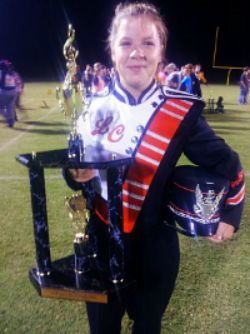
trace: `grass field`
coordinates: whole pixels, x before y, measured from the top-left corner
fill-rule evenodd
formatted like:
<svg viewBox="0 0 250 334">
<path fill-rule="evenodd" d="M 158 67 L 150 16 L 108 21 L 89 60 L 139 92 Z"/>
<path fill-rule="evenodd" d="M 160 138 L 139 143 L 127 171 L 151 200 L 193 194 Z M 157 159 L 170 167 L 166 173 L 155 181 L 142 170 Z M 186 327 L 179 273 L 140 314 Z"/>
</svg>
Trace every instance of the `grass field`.
<svg viewBox="0 0 250 334">
<path fill-rule="evenodd" d="M 35 83 L 26 85 L 22 103 L 25 107 L 24 112 L 18 112 L 19 120 L 13 129 L 7 128 L 4 121 L 0 118 L 0 178 L 1 190 L 0 213 L 1 230 L 0 241 L 0 333 L 17 334 L 88 334 L 88 327 L 84 304 L 80 302 L 40 298 L 28 280 L 28 270 L 35 266 L 35 255 L 28 176 L 27 169 L 15 161 L 15 156 L 20 153 L 26 153 L 34 151 L 42 151 L 66 147 L 66 138 L 69 128 L 59 110 L 54 94 L 56 83 Z M 181 265 L 174 295 L 163 319 L 162 334 L 250 334 L 250 204 L 246 201 L 241 228 L 232 240 L 222 245 L 214 245 L 203 239 L 193 240 L 181 235 Z M 225 115 L 205 113 L 208 121 L 218 134 L 224 138 L 240 154 L 242 163 L 246 173 L 247 191 L 249 197 L 250 159 L 249 155 L 250 107 L 237 105 L 238 86 L 216 86 L 202 86 L 205 99 L 212 95 L 215 99 L 220 95 L 224 96 Z M 58 170 L 46 170 L 47 203 L 52 259 L 60 258 L 72 253 L 73 230 L 69 223 L 63 202 L 65 195 L 71 194 L 71 190 L 67 188 Z M 129 333 L 130 322 L 125 318 L 123 324 L 123 334 Z M 187 162 L 182 156 L 181 162 Z"/>
</svg>

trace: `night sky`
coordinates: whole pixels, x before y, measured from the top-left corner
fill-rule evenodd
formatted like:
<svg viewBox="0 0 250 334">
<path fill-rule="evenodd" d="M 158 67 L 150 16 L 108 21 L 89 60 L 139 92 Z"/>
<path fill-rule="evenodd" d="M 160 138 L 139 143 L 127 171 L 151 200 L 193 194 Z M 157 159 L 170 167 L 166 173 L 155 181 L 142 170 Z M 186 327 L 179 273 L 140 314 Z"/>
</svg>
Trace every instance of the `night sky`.
<svg viewBox="0 0 250 334">
<path fill-rule="evenodd" d="M 115 7 L 119 0 L 102 1 L 92 0 L 85 1 L 81 0 L 0 0 L 0 58 L 7 58 L 13 63 L 17 71 L 27 80 L 62 80 L 65 72 L 65 61 L 62 55 L 62 48 L 67 36 L 67 29 L 68 23 L 72 23 L 76 31 L 76 43 L 80 53 L 78 63 L 83 67 L 88 63 L 92 64 L 97 61 L 110 65 L 109 58 L 105 50 L 105 43 L 111 18 Z M 216 60 L 217 65 L 245 66 L 250 64 L 250 37 L 249 11 L 245 1 L 228 0 L 227 5 L 223 5 L 221 1 L 205 0 L 196 1 L 190 0 L 181 1 L 173 0 L 152 0 L 151 2 L 157 5 L 166 21 L 170 33 L 166 57 L 169 61 L 173 61 L 179 66 L 189 62 L 194 63 L 201 63 L 208 77 L 212 80 L 218 78 L 222 80 L 227 76 L 225 71 L 211 69 L 216 27 L 220 26 L 218 49 Z M 240 72 L 235 71 L 233 76 L 239 76 Z"/>
</svg>

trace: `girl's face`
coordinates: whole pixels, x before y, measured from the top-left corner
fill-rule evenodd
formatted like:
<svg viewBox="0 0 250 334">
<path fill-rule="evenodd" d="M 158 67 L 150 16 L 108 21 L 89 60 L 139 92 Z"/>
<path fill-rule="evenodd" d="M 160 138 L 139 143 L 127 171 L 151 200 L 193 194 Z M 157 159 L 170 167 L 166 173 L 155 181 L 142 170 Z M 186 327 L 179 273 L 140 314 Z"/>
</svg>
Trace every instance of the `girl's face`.
<svg viewBox="0 0 250 334">
<path fill-rule="evenodd" d="M 155 76 L 158 64 L 161 62 L 163 46 L 162 46 L 156 24 L 149 16 L 130 17 L 121 19 L 121 20 L 112 44 L 111 51 L 112 61 L 114 62 L 116 69 L 119 74 L 121 84 L 127 90 L 136 98 L 140 97 L 141 92 L 149 86 Z"/>
</svg>

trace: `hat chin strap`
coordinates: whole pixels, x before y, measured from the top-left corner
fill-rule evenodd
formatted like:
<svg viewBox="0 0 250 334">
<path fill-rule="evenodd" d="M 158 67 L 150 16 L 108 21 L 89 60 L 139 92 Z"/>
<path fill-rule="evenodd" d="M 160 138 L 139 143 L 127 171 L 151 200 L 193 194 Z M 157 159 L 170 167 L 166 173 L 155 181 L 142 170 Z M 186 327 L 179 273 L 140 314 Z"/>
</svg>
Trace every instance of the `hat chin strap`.
<svg viewBox="0 0 250 334">
<path fill-rule="evenodd" d="M 191 233 L 184 229 L 180 227 L 178 227 L 175 225 L 171 224 L 166 221 L 162 222 L 168 227 L 169 227 L 182 234 L 189 237 L 193 237 L 194 238 L 198 236 L 196 235 Z"/>
</svg>

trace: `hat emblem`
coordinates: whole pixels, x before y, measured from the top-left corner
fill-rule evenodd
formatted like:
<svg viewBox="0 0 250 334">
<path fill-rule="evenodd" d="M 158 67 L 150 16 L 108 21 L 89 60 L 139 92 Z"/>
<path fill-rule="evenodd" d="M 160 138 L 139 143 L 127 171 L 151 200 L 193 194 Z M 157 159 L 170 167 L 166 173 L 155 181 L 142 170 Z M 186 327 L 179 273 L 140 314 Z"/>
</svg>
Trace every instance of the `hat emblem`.
<svg viewBox="0 0 250 334">
<path fill-rule="evenodd" d="M 211 220 L 218 211 L 219 209 L 219 205 L 224 193 L 225 189 L 225 187 L 216 195 L 217 194 L 213 191 L 215 190 L 210 190 L 205 194 L 203 194 L 200 188 L 201 187 L 198 183 L 195 190 L 195 194 L 196 202 L 194 205 L 194 211 L 201 220 L 200 222 L 203 224 L 208 224 L 212 222 Z"/>
</svg>

